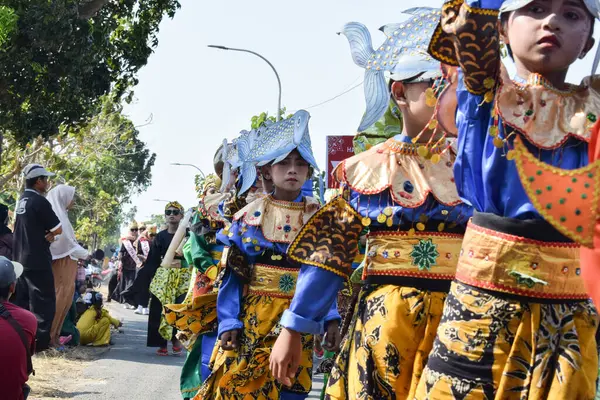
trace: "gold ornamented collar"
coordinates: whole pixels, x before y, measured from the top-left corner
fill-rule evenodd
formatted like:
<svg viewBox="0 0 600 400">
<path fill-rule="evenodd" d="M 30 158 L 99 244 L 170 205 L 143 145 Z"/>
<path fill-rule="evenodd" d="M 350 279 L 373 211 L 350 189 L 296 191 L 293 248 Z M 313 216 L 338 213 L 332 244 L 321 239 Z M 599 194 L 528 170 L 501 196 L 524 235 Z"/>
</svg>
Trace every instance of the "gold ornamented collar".
<svg viewBox="0 0 600 400">
<path fill-rule="evenodd" d="M 454 181 L 453 166 L 455 158 L 454 152 L 445 145 L 431 148 L 429 154 L 439 154 L 439 162 L 435 163 L 417 154 L 422 144 L 403 143 L 392 138 L 364 152 L 360 153 L 341 162 L 334 171 L 334 175 L 340 183 L 345 184 L 358 193 L 368 195 L 377 194 L 389 189 L 394 202 L 404 207 L 415 208 L 423 204 L 430 194 L 440 203 L 447 206 L 454 206 L 461 203 Z"/>
<path fill-rule="evenodd" d="M 522 84 L 512 81 L 508 76 L 506 68 L 502 66 L 500 76 L 500 82 L 496 95 L 496 109 L 504 124 L 515 129 L 526 137 L 529 142 L 542 149 L 555 149 L 563 145 L 570 136 L 589 143 L 591 132 L 591 128 L 600 112 L 600 79 L 593 77 L 586 77 L 579 86 L 571 85 L 569 90 L 563 91 L 556 89 L 539 74 L 532 74 L 526 83 Z"/>
<path fill-rule="evenodd" d="M 304 202 L 291 202 L 275 200 L 271 195 L 254 201 L 235 214 L 234 221 L 241 221 L 250 226 L 260 226 L 264 237 L 270 242 L 283 243 L 289 243 L 293 241 L 302 227 L 315 212 L 319 209 L 320 205 L 318 201 L 311 197 L 304 197 Z"/>
</svg>

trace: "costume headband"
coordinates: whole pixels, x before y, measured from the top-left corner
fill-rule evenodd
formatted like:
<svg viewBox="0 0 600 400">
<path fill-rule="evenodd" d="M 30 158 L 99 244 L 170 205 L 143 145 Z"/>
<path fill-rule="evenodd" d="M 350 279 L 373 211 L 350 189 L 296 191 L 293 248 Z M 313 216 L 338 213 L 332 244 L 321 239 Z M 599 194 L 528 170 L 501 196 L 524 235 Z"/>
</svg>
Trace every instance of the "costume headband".
<svg viewBox="0 0 600 400">
<path fill-rule="evenodd" d="M 174 208 L 178 209 L 183 212 L 184 208 L 183 207 L 179 202 L 175 201 L 171 202 L 169 202 L 165 207 L 165 211 L 170 208 Z"/>
<path fill-rule="evenodd" d="M 353 60 L 359 66 L 365 69 L 364 88 L 366 104 L 366 111 L 358 129 L 359 133 L 364 131 L 380 119 L 388 107 L 390 96 L 390 91 L 385 76 L 386 71 L 392 80 L 401 81 L 409 80 L 413 83 L 432 80 L 442 75 L 440 63 L 431 57 L 427 52 L 428 45 L 441 15 L 441 9 L 422 7 L 409 9 L 403 12 L 412 16 L 406 22 L 386 25 L 380 28 L 387 37 L 385 42 L 375 51 L 372 47 L 371 35 L 368 30 L 363 24 L 356 22 L 351 22 L 345 25 L 340 33 L 347 37 L 349 42 Z"/>
</svg>

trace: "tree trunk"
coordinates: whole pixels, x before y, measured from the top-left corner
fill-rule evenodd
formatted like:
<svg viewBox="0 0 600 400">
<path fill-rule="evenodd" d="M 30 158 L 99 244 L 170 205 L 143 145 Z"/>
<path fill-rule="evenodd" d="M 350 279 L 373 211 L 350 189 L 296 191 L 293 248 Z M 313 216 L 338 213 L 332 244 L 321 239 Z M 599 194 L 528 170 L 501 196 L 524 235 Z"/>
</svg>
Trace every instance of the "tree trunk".
<svg viewBox="0 0 600 400">
<path fill-rule="evenodd" d="M 109 0 L 82 0 L 78 7 L 79 17 L 81 19 L 88 19 L 92 18 L 107 4 Z"/>
</svg>

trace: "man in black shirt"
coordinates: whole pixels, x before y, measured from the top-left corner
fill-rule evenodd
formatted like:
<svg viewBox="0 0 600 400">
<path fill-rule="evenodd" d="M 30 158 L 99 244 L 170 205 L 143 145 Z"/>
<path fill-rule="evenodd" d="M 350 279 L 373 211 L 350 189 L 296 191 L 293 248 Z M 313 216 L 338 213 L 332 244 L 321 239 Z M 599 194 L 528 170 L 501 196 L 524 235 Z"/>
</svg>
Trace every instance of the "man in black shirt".
<svg viewBox="0 0 600 400">
<path fill-rule="evenodd" d="M 48 177 L 55 176 L 39 164 L 31 164 L 26 166 L 24 170 L 25 184 L 26 189 L 19 200 L 15 211 L 16 215 L 13 250 L 13 259 L 24 266 L 24 272 L 18 280 L 16 304 L 32 312 L 36 316 L 38 323 L 36 351 L 42 351 L 48 349 L 50 345 L 50 330 L 56 307 L 54 280 L 51 266 L 52 258 L 49 246 L 62 231 L 61 223 L 49 203 L 44 196 L 48 188 Z"/>
</svg>

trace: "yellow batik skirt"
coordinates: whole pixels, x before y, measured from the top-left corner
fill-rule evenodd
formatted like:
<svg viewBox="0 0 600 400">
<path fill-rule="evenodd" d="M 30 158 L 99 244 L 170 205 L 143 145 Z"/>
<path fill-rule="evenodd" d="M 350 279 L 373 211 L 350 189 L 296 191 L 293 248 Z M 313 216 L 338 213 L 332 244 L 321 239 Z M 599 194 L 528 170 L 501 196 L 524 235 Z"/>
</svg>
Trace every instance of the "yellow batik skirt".
<svg viewBox="0 0 600 400">
<path fill-rule="evenodd" d="M 414 399 L 446 400 L 513 399 L 524 400 L 560 399 L 589 400 L 594 399 L 598 366 L 598 352 L 595 337 L 598 325 L 597 311 L 587 297 L 579 275 L 578 258 L 578 247 L 572 244 L 540 242 L 487 230 L 470 223 L 466 233 L 457 270 L 457 281 L 453 283 L 446 302 L 434 345 Z"/>
<path fill-rule="evenodd" d="M 191 351 L 198 337 L 206 333 L 216 331 L 217 327 L 217 315 L 216 311 L 218 288 L 218 282 L 214 273 L 207 271 L 207 274 L 201 273 L 194 267 L 192 273 L 190 284 L 185 300 L 182 304 L 168 304 L 163 306 L 164 316 L 166 323 L 178 330 L 177 337 L 182 343 L 188 351 Z M 223 252 L 221 248 L 211 250 L 211 255 L 215 264 L 214 270 L 218 274 L 221 268 L 221 257 L 227 252 Z"/>
<path fill-rule="evenodd" d="M 329 378 L 327 396 L 332 399 L 412 399 L 433 344 L 447 293 L 402 286 L 395 284 L 366 284 L 361 291 L 348 332 Z M 454 276 L 461 245 L 462 235 L 441 233 L 423 232 L 412 235 L 402 232 L 373 232 L 368 237 L 369 249 L 365 263 L 364 277 L 368 280 L 374 278 L 383 281 L 398 278 L 417 278 L 423 281 L 449 282 Z M 417 250 L 422 250 L 418 253 L 427 256 L 416 260 L 413 256 Z"/>
<path fill-rule="evenodd" d="M 238 350 L 224 351 L 219 347 L 218 341 L 212 356 L 211 365 L 212 372 L 194 399 L 216 400 L 221 399 L 279 399 L 282 387 L 271 374 L 269 360 L 272 348 L 281 330 L 279 323 L 284 311 L 289 308 L 293 296 L 299 269 L 285 268 L 256 264 L 254 267 L 252 281 L 242 302 L 242 311 L 240 317 L 244 325 Z M 313 351 L 313 335 L 303 335 L 301 360 L 296 377 L 292 381 L 292 386 L 287 391 L 304 394 L 309 393 L 312 385 Z"/>
<path fill-rule="evenodd" d="M 390 285 L 368 286 L 363 289 L 357 303 L 355 315 L 333 368 L 328 382 L 327 397 L 331 399 L 407 399 L 412 398 L 433 343 L 441 315 L 446 293 L 425 291 L 413 288 Z"/>
</svg>

